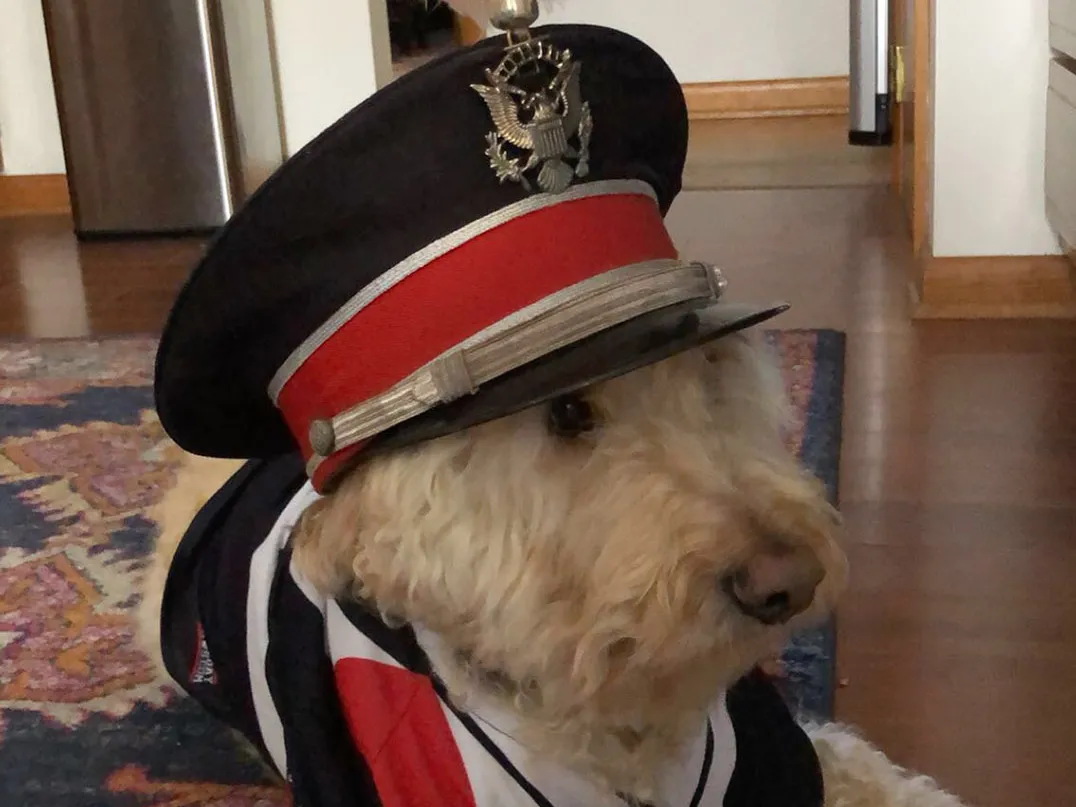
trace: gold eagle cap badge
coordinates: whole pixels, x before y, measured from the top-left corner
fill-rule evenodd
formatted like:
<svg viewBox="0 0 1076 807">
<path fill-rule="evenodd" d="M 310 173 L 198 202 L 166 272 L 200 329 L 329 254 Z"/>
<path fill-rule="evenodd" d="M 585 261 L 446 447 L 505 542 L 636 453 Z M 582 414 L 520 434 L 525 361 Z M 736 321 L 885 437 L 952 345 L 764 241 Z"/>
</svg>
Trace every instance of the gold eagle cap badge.
<svg viewBox="0 0 1076 807">
<path fill-rule="evenodd" d="M 582 99 L 580 84 L 580 64 L 572 59 L 571 52 L 535 38 L 528 39 L 509 45 L 500 63 L 493 69 L 486 68 L 487 84 L 471 84 L 488 106 L 495 128 L 486 136 L 487 148 L 485 153 L 499 181 L 516 181 L 528 192 L 561 193 L 576 179 L 589 174 L 590 141 L 593 125 L 589 104 Z"/>
</svg>

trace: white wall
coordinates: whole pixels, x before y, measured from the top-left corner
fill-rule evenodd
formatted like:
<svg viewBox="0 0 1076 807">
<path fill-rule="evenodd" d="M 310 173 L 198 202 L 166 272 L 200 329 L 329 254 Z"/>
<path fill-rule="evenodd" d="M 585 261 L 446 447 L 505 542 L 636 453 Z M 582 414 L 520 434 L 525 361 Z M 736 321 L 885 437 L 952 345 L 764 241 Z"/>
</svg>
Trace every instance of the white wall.
<svg viewBox="0 0 1076 807">
<path fill-rule="evenodd" d="M 845 75 L 848 71 L 848 0 L 630 0 L 559 0 L 556 8 L 544 14 L 543 20 L 590 22 L 619 27 L 647 41 L 667 59 L 682 82 L 700 82 Z M 279 59 L 285 134 L 289 155 L 392 76 L 387 49 L 375 50 L 373 43 L 387 44 L 387 24 L 383 0 L 271 0 Z M 0 5 L 0 145 L 5 173 L 61 173 L 64 165 L 39 0 L 1 0 Z"/>
<path fill-rule="evenodd" d="M 945 0 L 936 4 L 934 206 L 933 237 L 935 256 L 1018 255 L 1058 254 L 1058 242 L 1048 225 L 1044 209 L 1044 168 L 1045 109 L 1049 57 L 1048 38 L 1048 0 Z"/>
<path fill-rule="evenodd" d="M 287 154 L 293 154 L 327 126 L 392 78 L 385 2 L 381 0 L 270 0 L 278 61 Z M 43 16 L 39 0 L 0 0 L 0 163 L 5 174 L 64 173 L 65 167 L 44 30 Z"/>
<path fill-rule="evenodd" d="M 835 76 L 849 75 L 849 0 L 663 0 L 555 0 L 553 8 L 542 12 L 541 22 L 580 22 L 616 27 L 640 38 L 662 55 L 682 83 Z"/>
<path fill-rule="evenodd" d="M 0 164 L 4 173 L 15 174 L 64 173 L 65 167 L 45 37 L 42 9 L 38 0 L 1 0 L 0 5 Z"/>
<path fill-rule="evenodd" d="M 385 0 L 270 0 L 277 53 L 287 153 L 291 155 L 349 110 L 393 79 Z"/>
</svg>

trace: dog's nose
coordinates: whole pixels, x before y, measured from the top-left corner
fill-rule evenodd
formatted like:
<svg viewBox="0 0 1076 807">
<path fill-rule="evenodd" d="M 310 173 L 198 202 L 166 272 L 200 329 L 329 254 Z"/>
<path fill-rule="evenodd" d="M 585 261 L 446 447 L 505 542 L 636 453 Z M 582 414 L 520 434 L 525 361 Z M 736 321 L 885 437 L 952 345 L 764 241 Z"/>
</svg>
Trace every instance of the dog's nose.
<svg viewBox="0 0 1076 807">
<path fill-rule="evenodd" d="M 785 623 L 808 608 L 825 573 L 814 552 L 806 547 L 774 543 L 758 553 L 723 580 L 723 588 L 741 612 L 767 625 L 773 625 Z"/>
</svg>

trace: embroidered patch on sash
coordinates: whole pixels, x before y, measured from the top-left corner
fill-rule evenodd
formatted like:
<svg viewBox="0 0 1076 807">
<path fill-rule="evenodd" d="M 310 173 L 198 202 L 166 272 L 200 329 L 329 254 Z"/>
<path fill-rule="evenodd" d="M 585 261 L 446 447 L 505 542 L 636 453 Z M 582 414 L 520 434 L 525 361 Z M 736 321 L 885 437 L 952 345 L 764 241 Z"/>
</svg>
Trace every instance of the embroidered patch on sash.
<svg viewBox="0 0 1076 807">
<path fill-rule="evenodd" d="M 189 678 L 190 684 L 207 684 L 214 685 L 218 682 L 214 664 L 206 641 L 204 632 L 201 622 L 198 622 L 196 627 L 197 631 L 197 646 Z"/>
</svg>

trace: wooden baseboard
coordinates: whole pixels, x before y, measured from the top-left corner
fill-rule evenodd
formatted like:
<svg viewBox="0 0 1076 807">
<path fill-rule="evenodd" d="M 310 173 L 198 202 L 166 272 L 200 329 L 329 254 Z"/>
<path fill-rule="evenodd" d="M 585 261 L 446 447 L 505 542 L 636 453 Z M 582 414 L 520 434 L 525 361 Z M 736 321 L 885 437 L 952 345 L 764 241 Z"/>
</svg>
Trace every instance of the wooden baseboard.
<svg viewBox="0 0 1076 807">
<path fill-rule="evenodd" d="M 1076 319 L 1076 267 L 1064 256 L 926 257 L 923 262 L 921 282 L 912 284 L 913 316 L 918 319 Z"/>
<path fill-rule="evenodd" d="M 683 88 L 690 119 L 697 120 L 800 116 L 838 115 L 847 113 L 849 108 L 849 77 L 824 77 L 818 78 L 684 84 Z"/>
<path fill-rule="evenodd" d="M 66 176 L 62 174 L 16 175 L 0 174 L 0 216 L 39 215 L 57 215 L 70 213 L 70 200 Z"/>
</svg>

